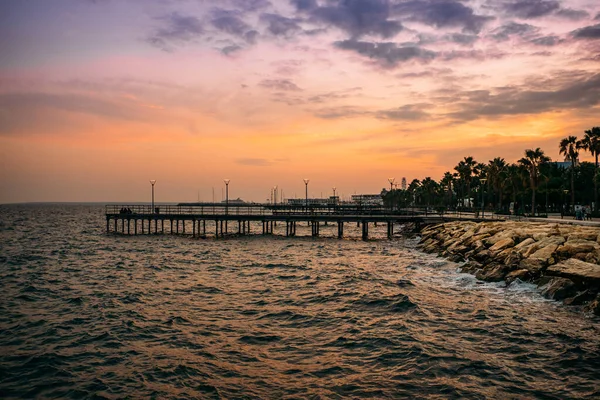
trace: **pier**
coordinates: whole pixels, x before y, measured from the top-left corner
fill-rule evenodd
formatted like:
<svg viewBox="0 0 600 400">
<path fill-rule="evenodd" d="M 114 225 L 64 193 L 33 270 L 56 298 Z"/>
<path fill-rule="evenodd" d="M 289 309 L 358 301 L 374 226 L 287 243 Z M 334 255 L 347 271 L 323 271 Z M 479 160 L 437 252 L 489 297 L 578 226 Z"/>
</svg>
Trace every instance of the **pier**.
<svg viewBox="0 0 600 400">
<path fill-rule="evenodd" d="M 304 224 L 311 227 L 311 236 L 318 237 L 322 226 L 337 223 L 337 237 L 343 239 L 345 224 L 357 224 L 361 229 L 362 240 L 369 240 L 369 226 L 381 224 L 387 226 L 387 237 L 391 239 L 394 234 L 394 227 L 399 224 L 413 223 L 417 228 L 423 224 L 438 223 L 462 219 L 466 217 L 442 215 L 420 210 L 393 210 L 379 206 L 339 205 L 317 205 L 301 206 L 258 204 L 190 203 L 177 205 L 163 205 L 152 208 L 148 205 L 109 205 L 105 206 L 106 222 L 106 233 L 129 235 L 152 234 L 173 234 L 204 238 L 210 236 L 218 238 L 233 234 L 242 235 L 257 234 L 272 235 L 277 224 L 285 224 L 285 236 L 290 237 L 296 236 L 297 224 Z M 258 232 L 251 232 L 251 222 L 259 226 Z M 475 221 L 479 218 L 467 218 Z"/>
</svg>

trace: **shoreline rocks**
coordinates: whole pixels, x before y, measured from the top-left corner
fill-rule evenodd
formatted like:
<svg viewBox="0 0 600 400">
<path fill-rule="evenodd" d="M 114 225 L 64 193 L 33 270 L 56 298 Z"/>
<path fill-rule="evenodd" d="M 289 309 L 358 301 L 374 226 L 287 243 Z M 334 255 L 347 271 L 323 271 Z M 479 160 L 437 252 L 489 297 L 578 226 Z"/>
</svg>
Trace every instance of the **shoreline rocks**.
<svg viewBox="0 0 600 400">
<path fill-rule="evenodd" d="M 600 316 L 600 228 L 596 227 L 535 222 L 507 221 L 485 222 L 457 221 L 423 227 L 421 231 L 421 239 L 418 247 L 424 252 L 437 254 L 455 262 L 463 262 L 462 271 L 473 274 L 479 279 L 492 282 L 506 281 L 508 285 L 518 278 L 522 281 L 536 283 L 545 297 L 556 300 L 563 300 L 565 305 L 583 305 L 588 310 Z"/>
</svg>

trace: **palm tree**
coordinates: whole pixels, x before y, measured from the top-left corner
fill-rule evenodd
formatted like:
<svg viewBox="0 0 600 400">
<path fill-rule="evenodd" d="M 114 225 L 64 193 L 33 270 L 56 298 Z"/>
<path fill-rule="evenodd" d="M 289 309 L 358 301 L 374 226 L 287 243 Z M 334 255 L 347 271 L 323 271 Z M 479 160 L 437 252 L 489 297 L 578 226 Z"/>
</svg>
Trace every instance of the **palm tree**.
<svg viewBox="0 0 600 400">
<path fill-rule="evenodd" d="M 600 152 L 600 127 L 594 127 L 589 130 L 586 130 L 583 138 L 581 141 L 581 147 L 585 150 L 590 152 L 595 158 L 594 188 L 594 211 L 598 210 L 598 188 L 596 176 L 598 173 L 598 159 Z"/>
<path fill-rule="evenodd" d="M 453 195 L 452 192 L 452 186 L 454 182 L 454 176 L 448 170 L 441 179 L 439 184 L 441 187 L 446 189 L 447 198 L 448 202 L 448 206 L 451 206 L 452 202 Z"/>
<path fill-rule="evenodd" d="M 471 184 L 473 176 L 474 171 L 477 163 L 472 156 L 467 156 L 469 157 L 464 157 L 464 160 L 460 161 L 458 165 L 454 169 L 458 172 L 459 176 L 465 183 L 467 187 L 467 193 L 470 204 L 471 194 Z M 472 204 L 469 205 L 472 206 Z"/>
<path fill-rule="evenodd" d="M 578 140 L 576 136 L 568 136 L 567 138 L 563 138 L 560 142 L 559 147 L 559 153 L 565 155 L 565 157 L 570 159 L 571 163 L 571 204 L 573 208 L 575 196 L 574 189 L 574 171 L 575 165 L 578 159 L 579 153 L 578 149 L 582 148 L 582 143 Z"/>
<path fill-rule="evenodd" d="M 502 207 L 502 191 L 504 187 L 504 182 L 507 169 L 507 164 L 504 158 L 497 157 L 489 161 L 487 174 L 488 178 L 488 184 L 493 188 L 494 192 L 498 192 L 498 208 L 501 209 Z"/>
<path fill-rule="evenodd" d="M 520 159 L 518 162 L 525 168 L 526 168 L 529 174 L 530 186 L 532 190 L 532 195 L 531 214 L 534 215 L 535 213 L 535 201 L 536 189 L 538 184 L 539 176 L 539 166 L 544 163 L 550 161 L 550 157 L 549 159 L 539 147 L 534 150 L 530 149 L 525 150 L 525 157 Z"/>
</svg>

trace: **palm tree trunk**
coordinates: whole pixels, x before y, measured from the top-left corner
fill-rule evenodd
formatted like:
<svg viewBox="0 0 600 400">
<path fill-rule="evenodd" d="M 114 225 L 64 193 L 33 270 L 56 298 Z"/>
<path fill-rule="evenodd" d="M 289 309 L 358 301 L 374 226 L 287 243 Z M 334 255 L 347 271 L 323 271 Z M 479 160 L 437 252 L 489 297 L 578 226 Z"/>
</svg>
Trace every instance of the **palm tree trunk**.
<svg viewBox="0 0 600 400">
<path fill-rule="evenodd" d="M 531 215 L 534 216 L 535 216 L 535 210 L 536 192 L 535 187 L 536 186 L 532 185 L 532 198 Z"/>
<path fill-rule="evenodd" d="M 598 153 L 596 152 L 595 156 L 595 160 L 594 181 L 594 211 L 597 211 L 598 207 L 598 188 L 596 176 L 598 172 Z"/>
<path fill-rule="evenodd" d="M 575 200 L 574 185 L 574 162 L 571 169 L 571 206 L 574 211 Z"/>
</svg>

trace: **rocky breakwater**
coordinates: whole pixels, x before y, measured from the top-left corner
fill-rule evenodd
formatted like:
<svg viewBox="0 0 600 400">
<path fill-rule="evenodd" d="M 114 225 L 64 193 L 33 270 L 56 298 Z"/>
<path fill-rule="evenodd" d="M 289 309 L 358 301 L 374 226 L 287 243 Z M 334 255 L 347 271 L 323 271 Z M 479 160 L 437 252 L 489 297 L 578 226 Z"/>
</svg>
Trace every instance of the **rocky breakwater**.
<svg viewBox="0 0 600 400">
<path fill-rule="evenodd" d="M 505 221 L 476 223 L 467 221 L 460 221 L 427 226 L 422 229 L 419 247 L 425 252 L 434 253 L 456 262 L 463 262 L 462 271 L 475 274 L 478 279 L 494 282 L 504 281 L 509 284 L 518 279 L 524 281 L 536 283 L 545 297 L 557 300 L 563 300 L 566 305 L 584 305 L 586 309 L 600 316 L 600 228 L 586 226 L 514 221 Z"/>
</svg>

